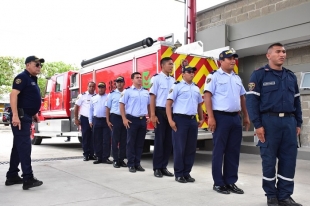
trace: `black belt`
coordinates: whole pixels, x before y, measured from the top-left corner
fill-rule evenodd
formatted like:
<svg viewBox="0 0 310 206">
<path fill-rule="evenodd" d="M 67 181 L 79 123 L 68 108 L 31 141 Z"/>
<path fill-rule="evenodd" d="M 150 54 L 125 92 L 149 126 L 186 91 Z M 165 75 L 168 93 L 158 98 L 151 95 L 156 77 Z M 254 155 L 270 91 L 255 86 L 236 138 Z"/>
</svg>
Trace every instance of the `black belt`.
<svg viewBox="0 0 310 206">
<path fill-rule="evenodd" d="M 239 112 L 228 112 L 216 110 L 213 110 L 213 113 L 216 113 L 224 115 L 233 116 L 234 116 L 238 115 Z"/>
<path fill-rule="evenodd" d="M 112 115 L 113 115 L 121 117 L 122 116 L 114 113 L 109 114 Z"/>
<path fill-rule="evenodd" d="M 131 118 L 142 119 L 147 118 L 144 116 L 140 116 L 138 117 L 127 114 L 126 116 Z"/>
<path fill-rule="evenodd" d="M 266 112 L 262 114 L 267 114 L 271 116 L 284 117 L 294 117 L 295 115 L 291 113 L 280 113 L 270 112 Z"/>
<path fill-rule="evenodd" d="M 98 117 L 94 116 L 95 119 L 106 119 L 106 117 Z"/>
<path fill-rule="evenodd" d="M 176 116 L 180 116 L 190 119 L 194 119 L 195 117 L 195 115 L 188 115 L 176 113 L 173 114 Z"/>
<path fill-rule="evenodd" d="M 164 107 L 155 107 L 155 109 L 162 110 L 166 110 L 166 108 Z"/>
</svg>

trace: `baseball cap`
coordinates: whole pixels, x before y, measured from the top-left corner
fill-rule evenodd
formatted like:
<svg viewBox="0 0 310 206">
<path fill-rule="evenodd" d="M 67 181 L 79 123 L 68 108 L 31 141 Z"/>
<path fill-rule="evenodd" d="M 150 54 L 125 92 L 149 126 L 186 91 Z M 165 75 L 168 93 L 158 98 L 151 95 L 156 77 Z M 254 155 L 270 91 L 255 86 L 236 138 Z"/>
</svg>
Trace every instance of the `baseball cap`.
<svg viewBox="0 0 310 206">
<path fill-rule="evenodd" d="M 192 67 L 186 66 L 187 67 L 183 67 L 182 70 L 183 74 L 185 71 L 195 71 L 198 69 L 196 67 Z"/>
<path fill-rule="evenodd" d="M 99 82 L 101 83 L 98 83 L 98 88 L 105 88 L 106 86 L 107 85 L 103 82 Z"/>
<path fill-rule="evenodd" d="M 238 58 L 238 54 L 237 54 L 230 50 L 224 50 L 226 51 L 222 51 L 219 56 L 219 60 L 224 60 L 226 58 L 230 58 L 228 57 L 235 56 L 233 57 Z"/>
<path fill-rule="evenodd" d="M 118 77 L 113 81 L 116 82 L 124 82 L 124 77 L 120 76 Z"/>
<path fill-rule="evenodd" d="M 30 56 L 26 58 L 25 63 L 25 64 L 29 63 L 33 61 L 40 61 L 38 62 L 43 63 L 46 61 L 42 58 L 41 58 L 34 56 Z"/>
</svg>

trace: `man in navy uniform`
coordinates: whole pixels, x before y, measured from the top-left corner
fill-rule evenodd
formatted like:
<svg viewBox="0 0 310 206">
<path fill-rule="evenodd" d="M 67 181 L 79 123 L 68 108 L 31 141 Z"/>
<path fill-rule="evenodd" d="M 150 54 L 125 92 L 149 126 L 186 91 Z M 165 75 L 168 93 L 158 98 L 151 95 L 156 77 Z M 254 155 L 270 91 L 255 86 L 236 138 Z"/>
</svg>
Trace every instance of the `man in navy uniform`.
<svg viewBox="0 0 310 206">
<path fill-rule="evenodd" d="M 30 56 L 25 59 L 26 68 L 23 72 L 17 75 L 14 79 L 10 96 L 11 114 L 11 126 L 14 137 L 10 160 L 10 166 L 6 175 L 7 179 L 5 183 L 8 186 L 16 184 L 23 184 L 23 189 L 26 190 L 30 188 L 42 185 L 44 183 L 34 178 L 31 163 L 31 148 L 30 129 L 32 121 L 38 122 L 39 120 L 37 114 L 39 111 L 41 104 L 41 99 L 40 90 L 37 84 L 37 75 L 40 73 L 44 59 L 34 56 Z M 21 162 L 22 175 L 23 179 L 22 180 L 18 174 L 19 171 L 18 166 Z"/>
<path fill-rule="evenodd" d="M 84 156 L 83 161 L 94 160 L 96 160 L 96 157 L 94 155 L 94 145 L 92 133 L 92 129 L 90 126 L 88 116 L 89 118 L 89 113 L 90 101 L 92 97 L 94 94 L 96 84 L 93 82 L 89 82 L 88 85 L 88 91 L 79 96 L 78 100 L 75 103 L 74 113 L 75 117 L 75 122 L 76 126 L 81 125 L 82 136 L 82 140 L 83 156 Z"/>
<path fill-rule="evenodd" d="M 120 112 L 119 105 L 119 100 L 124 89 L 125 82 L 124 77 L 120 76 L 113 81 L 116 82 L 116 89 L 110 92 L 110 93 L 107 98 L 106 105 L 105 103 L 106 109 L 106 120 L 109 127 L 112 132 L 112 146 L 113 164 L 114 168 L 127 167 L 127 164 L 123 161 L 126 157 L 126 147 L 127 131 L 125 126 L 124 126 Z"/>
<path fill-rule="evenodd" d="M 172 150 L 172 130 L 169 125 L 166 113 L 166 107 L 167 97 L 170 89 L 175 81 L 175 80 L 170 74 L 173 70 L 174 65 L 173 60 L 169 57 L 164 57 L 160 62 L 162 70 L 159 74 L 154 75 L 151 80 L 150 96 L 150 100 L 151 120 L 155 129 L 154 149 L 153 158 L 153 168 L 155 177 L 170 176 L 175 176 L 167 170 L 167 167 Z"/>
<path fill-rule="evenodd" d="M 112 164 L 112 161 L 109 160 L 110 155 L 111 151 L 111 133 L 106 121 L 106 109 L 105 105 L 107 98 L 107 94 L 105 94 L 106 88 L 106 84 L 103 82 L 99 82 L 98 85 L 98 94 L 93 95 L 90 102 L 89 117 L 89 122 L 91 129 L 92 127 L 94 141 L 95 143 L 94 147 L 97 160 L 94 161 L 93 164 L 97 164 L 101 163 Z"/>
<path fill-rule="evenodd" d="M 302 122 L 302 115 L 300 99 L 300 95 L 297 83 L 297 79 L 293 72 L 283 67 L 283 64 L 286 58 L 286 51 L 281 43 L 274 43 L 268 47 L 266 56 L 268 60 L 268 64 L 254 71 L 251 76 L 248 86 L 249 90 L 247 93 L 247 106 L 250 118 L 254 125 L 259 140 L 257 146 L 259 146 L 262 160 L 263 174 L 263 188 L 267 197 L 267 204 L 271 206 L 278 205 L 289 205 L 300 206 L 301 204 L 296 203 L 291 197 L 294 187 L 294 180 L 297 152 L 297 136 L 299 135 Z"/>
<path fill-rule="evenodd" d="M 203 102 L 199 87 L 192 82 L 196 68 L 194 67 L 183 67 L 182 72 L 183 80 L 180 82 L 175 82 L 169 92 L 166 105 L 166 112 L 169 124 L 172 129 L 172 138 L 174 153 L 174 164 L 175 180 L 181 183 L 194 182 L 195 180 L 190 174 L 195 158 L 197 141 L 198 133 L 198 129 L 204 122 L 203 118 L 202 103 Z M 197 123 L 196 116 L 197 112 L 199 117 L 199 123 Z M 173 106 L 173 112 L 172 109 L 172 104 Z"/>
<path fill-rule="evenodd" d="M 134 72 L 131 76 L 132 81 L 133 85 L 125 90 L 123 92 L 119 101 L 120 103 L 120 110 L 124 126 L 127 128 L 127 164 L 129 171 L 133 173 L 137 171 L 146 171 L 140 164 L 146 132 L 147 124 L 148 120 L 146 118 L 147 113 L 150 117 L 149 104 L 150 100 L 149 93 L 146 89 L 142 87 L 142 78 L 140 72 Z"/>
<path fill-rule="evenodd" d="M 245 97 L 246 92 L 242 84 L 240 77 L 233 71 L 238 55 L 230 50 L 226 50 L 220 53 L 219 58 L 222 67 L 207 77 L 204 90 L 204 99 L 208 116 L 208 127 L 213 135 L 213 144 L 214 146 L 212 156 L 212 174 L 214 182 L 213 190 L 223 194 L 230 194 L 230 192 L 241 194 L 245 193 L 239 188 L 235 185 L 238 179 L 238 172 L 240 152 L 242 137 L 242 129 L 241 118 L 239 112 L 242 110 L 244 126 L 246 126 L 246 130 L 248 130 L 250 123 L 246 108 Z"/>
</svg>

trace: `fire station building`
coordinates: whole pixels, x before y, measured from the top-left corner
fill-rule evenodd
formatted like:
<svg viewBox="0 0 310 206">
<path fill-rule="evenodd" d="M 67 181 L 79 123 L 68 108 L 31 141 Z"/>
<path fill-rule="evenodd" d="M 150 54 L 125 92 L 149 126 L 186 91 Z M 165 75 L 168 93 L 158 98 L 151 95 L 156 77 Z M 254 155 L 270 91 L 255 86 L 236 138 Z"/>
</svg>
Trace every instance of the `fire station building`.
<svg viewBox="0 0 310 206">
<path fill-rule="evenodd" d="M 296 74 L 300 88 L 301 100 L 303 116 L 303 123 L 301 133 L 301 143 L 302 147 L 310 147 L 310 50 L 310 0 L 230 0 L 197 13 L 196 25 L 197 29 L 196 40 L 202 41 L 204 46 L 204 51 L 208 51 L 228 46 L 236 50 L 239 55 L 239 74 L 242 79 L 246 90 L 250 76 L 254 69 L 258 68 L 267 64 L 266 51 L 268 46 L 273 43 L 278 42 L 283 43 L 287 51 L 287 58 L 284 67 L 291 70 Z"/>
</svg>

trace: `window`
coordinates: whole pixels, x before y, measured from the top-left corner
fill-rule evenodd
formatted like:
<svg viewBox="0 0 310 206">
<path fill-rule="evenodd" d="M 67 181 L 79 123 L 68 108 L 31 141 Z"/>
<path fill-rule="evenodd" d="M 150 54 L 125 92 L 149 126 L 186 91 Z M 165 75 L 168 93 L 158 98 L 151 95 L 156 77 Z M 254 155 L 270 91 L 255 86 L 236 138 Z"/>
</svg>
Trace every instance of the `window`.
<svg viewBox="0 0 310 206">
<path fill-rule="evenodd" d="M 307 73 L 303 73 L 302 76 L 301 82 L 300 84 L 300 88 L 303 89 L 310 89 L 310 72 L 305 72 Z"/>
<path fill-rule="evenodd" d="M 47 94 L 51 92 L 52 90 L 52 81 L 50 78 L 47 83 L 46 90 L 46 92 Z"/>
<path fill-rule="evenodd" d="M 55 92 L 62 92 L 63 88 L 63 75 L 59 76 L 56 78 L 56 88 Z"/>
</svg>

